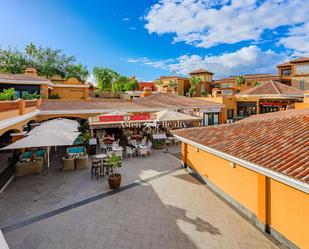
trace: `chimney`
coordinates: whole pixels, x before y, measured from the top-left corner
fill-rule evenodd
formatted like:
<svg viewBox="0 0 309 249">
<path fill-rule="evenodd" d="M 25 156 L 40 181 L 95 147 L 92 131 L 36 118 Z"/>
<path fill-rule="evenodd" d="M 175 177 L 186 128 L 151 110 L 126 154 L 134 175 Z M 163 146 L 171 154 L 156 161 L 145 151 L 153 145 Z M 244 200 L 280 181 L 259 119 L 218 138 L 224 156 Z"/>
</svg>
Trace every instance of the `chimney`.
<svg viewBox="0 0 309 249">
<path fill-rule="evenodd" d="M 32 67 L 28 67 L 27 69 L 26 67 L 25 73 L 26 75 L 37 76 L 37 70 L 36 69 Z"/>
</svg>

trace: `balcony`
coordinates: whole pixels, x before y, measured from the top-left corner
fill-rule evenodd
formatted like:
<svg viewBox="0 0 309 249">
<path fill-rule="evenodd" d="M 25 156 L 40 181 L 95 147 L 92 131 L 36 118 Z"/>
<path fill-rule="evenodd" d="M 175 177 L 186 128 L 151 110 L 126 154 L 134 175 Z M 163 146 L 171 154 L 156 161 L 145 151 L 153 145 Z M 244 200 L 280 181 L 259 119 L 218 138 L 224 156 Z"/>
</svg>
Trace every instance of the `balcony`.
<svg viewBox="0 0 309 249">
<path fill-rule="evenodd" d="M 9 101 L 0 101 L 0 121 L 8 120 L 9 119 L 13 119 L 17 117 L 20 117 L 24 115 L 38 111 L 39 108 L 41 103 L 41 99 L 30 100 L 26 100 L 18 99 L 17 100 Z"/>
</svg>

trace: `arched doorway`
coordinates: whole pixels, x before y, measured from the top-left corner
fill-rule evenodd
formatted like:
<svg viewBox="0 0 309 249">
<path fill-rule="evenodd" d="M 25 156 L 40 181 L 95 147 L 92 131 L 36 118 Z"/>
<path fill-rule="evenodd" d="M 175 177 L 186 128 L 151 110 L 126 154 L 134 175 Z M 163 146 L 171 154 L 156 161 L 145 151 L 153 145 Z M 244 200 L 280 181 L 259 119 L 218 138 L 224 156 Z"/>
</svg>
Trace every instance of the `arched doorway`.
<svg viewBox="0 0 309 249">
<path fill-rule="evenodd" d="M 11 151 L 13 150 L 0 150 L 0 163 L 1 161 L 0 168 L 0 189 L 11 179 L 15 172 L 15 164 L 18 159 L 18 152 L 17 150 Z M 12 134 L 21 132 L 22 131 L 16 129 L 12 129 L 7 131 L 0 136 L 0 148 L 2 148 L 12 143 Z"/>
</svg>

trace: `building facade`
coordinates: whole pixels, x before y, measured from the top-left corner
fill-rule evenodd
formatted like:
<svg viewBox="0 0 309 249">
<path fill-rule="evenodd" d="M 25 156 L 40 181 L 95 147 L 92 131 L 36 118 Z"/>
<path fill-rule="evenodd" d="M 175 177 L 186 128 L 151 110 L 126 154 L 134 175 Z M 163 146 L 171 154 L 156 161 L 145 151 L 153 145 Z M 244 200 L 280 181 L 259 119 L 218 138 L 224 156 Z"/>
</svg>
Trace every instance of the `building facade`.
<svg viewBox="0 0 309 249">
<path fill-rule="evenodd" d="M 213 78 L 213 73 L 207 70 L 202 69 L 198 69 L 189 73 L 190 76 L 199 78 L 201 81 L 201 83 L 196 86 L 196 90 L 195 97 L 207 96 L 207 95 L 211 94 L 213 81 L 212 76 Z"/>
<path fill-rule="evenodd" d="M 89 98 L 89 85 L 84 84 L 80 81 L 73 77 L 68 79 L 64 79 L 58 76 L 56 76 L 50 79 L 37 75 L 36 69 L 32 68 L 27 68 L 24 74 L 0 74 L 0 92 L 4 89 L 14 88 L 16 97 L 21 98 L 27 94 L 41 94 L 43 98 L 48 98 L 54 95 L 58 95 L 61 99 L 85 99 Z"/>
<path fill-rule="evenodd" d="M 190 88 L 190 83 L 188 78 L 175 76 L 161 76 L 159 80 L 155 82 L 156 88 L 156 89 L 158 92 L 165 93 L 176 94 L 182 96 L 186 96 L 187 93 L 189 88 Z"/>
<path fill-rule="evenodd" d="M 195 174 L 211 189 L 233 206 L 240 213 L 244 215 L 254 223 L 264 232 L 269 234 L 290 248 L 307 248 L 309 244 L 309 239 L 307 234 L 309 221 L 309 174 L 308 169 L 309 157 L 308 148 L 305 142 L 309 137 L 309 109 L 293 110 L 255 116 L 229 125 L 213 127 L 204 127 L 175 131 L 174 135 L 182 141 L 182 165 Z"/>
<path fill-rule="evenodd" d="M 241 84 L 237 84 L 236 80 L 237 76 L 234 76 L 217 80 L 214 81 L 212 93 L 213 96 L 231 96 L 239 92 L 256 86 L 263 83 L 270 81 L 270 80 L 279 81 L 279 76 L 270 74 L 248 74 L 242 76 L 244 80 L 245 81 Z"/>
<path fill-rule="evenodd" d="M 217 95 L 204 98 L 198 98 L 214 102 L 220 103 L 224 105 L 224 108 L 222 112 L 222 123 L 229 122 L 232 120 L 239 119 L 253 115 L 279 111 L 293 109 L 294 109 L 297 103 L 302 103 L 304 97 L 304 93 L 302 90 L 288 86 L 284 84 L 274 81 L 269 81 L 263 83 L 259 85 L 240 92 L 231 96 L 226 95 L 215 96 Z"/>
<path fill-rule="evenodd" d="M 301 57 L 284 63 L 277 66 L 279 76 L 282 82 L 286 84 L 302 90 L 309 90 L 309 57 Z"/>
</svg>

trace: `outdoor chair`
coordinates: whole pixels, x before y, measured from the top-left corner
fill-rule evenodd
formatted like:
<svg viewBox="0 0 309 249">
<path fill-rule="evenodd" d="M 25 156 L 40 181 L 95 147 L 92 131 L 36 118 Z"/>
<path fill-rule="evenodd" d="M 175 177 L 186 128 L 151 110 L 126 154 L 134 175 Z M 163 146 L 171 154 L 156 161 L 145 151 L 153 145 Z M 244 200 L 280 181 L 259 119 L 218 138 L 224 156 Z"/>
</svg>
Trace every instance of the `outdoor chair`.
<svg viewBox="0 0 309 249">
<path fill-rule="evenodd" d="M 149 141 L 147 145 L 147 153 L 150 154 L 152 153 L 152 142 Z"/>
<path fill-rule="evenodd" d="M 76 166 L 76 170 L 80 169 L 84 169 L 88 168 L 88 155 L 84 155 L 86 156 L 78 157 L 75 159 Z"/>
<path fill-rule="evenodd" d="M 24 162 L 20 162 L 20 161 L 16 163 L 16 177 L 29 175 L 36 174 L 41 174 L 43 167 L 43 160 L 38 160 L 36 161 Z"/>
<path fill-rule="evenodd" d="M 147 148 L 145 147 L 141 148 L 140 147 L 139 153 L 142 159 L 143 156 L 145 156 L 147 157 Z"/>
<path fill-rule="evenodd" d="M 34 159 L 37 160 L 43 160 L 45 164 L 47 160 L 47 155 L 46 150 L 37 150 L 36 152 L 35 150 Z"/>
<path fill-rule="evenodd" d="M 177 139 L 174 140 L 174 145 L 176 145 L 180 144 L 180 141 Z"/>
<path fill-rule="evenodd" d="M 132 158 L 135 153 L 133 149 L 131 147 L 127 146 L 126 147 L 126 156 L 128 157 L 129 154 L 131 157 Z"/>
<path fill-rule="evenodd" d="M 97 179 L 98 180 L 101 173 L 101 165 L 100 160 L 96 159 L 93 159 L 92 163 L 91 172 L 91 181 L 96 175 Z"/>
<path fill-rule="evenodd" d="M 113 151 L 117 156 L 121 157 L 122 160 L 123 156 L 123 151 L 121 150 L 115 150 L 117 151 Z"/>
<path fill-rule="evenodd" d="M 23 153 L 22 153 L 19 158 L 20 161 L 23 162 L 28 162 L 32 160 L 33 156 L 33 151 L 27 151 Z"/>
<path fill-rule="evenodd" d="M 66 171 L 75 170 L 75 158 L 71 157 L 73 158 L 62 158 L 62 171 Z"/>
</svg>

